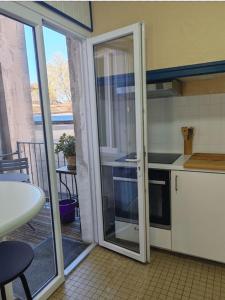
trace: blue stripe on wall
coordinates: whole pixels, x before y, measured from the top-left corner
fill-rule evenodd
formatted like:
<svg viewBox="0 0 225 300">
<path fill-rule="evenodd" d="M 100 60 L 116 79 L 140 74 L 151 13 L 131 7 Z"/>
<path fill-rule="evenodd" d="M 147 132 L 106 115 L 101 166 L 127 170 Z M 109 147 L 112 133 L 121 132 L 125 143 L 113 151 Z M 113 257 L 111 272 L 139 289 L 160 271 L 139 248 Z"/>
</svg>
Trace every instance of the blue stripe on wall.
<svg viewBox="0 0 225 300">
<path fill-rule="evenodd" d="M 211 74 L 216 73 L 221 73 L 225 72 L 225 60 L 223 61 L 212 62 L 206 63 L 189 65 L 177 67 L 161 69 L 146 72 L 146 77 L 147 83 L 164 81 L 168 81 L 174 79 L 184 77 L 203 75 Z"/>
<path fill-rule="evenodd" d="M 216 73 L 221 73 L 225 72 L 225 61 L 218 61 L 216 62 L 205 63 L 199 64 L 189 65 L 177 67 L 161 69 L 149 71 L 146 72 L 146 83 L 164 82 L 179 78 L 193 76 L 204 75 Z M 97 78 L 97 85 L 101 85 L 108 84 L 118 86 L 116 87 L 130 86 L 134 85 L 134 74 L 132 73 L 125 74 L 115 75 L 108 77 L 101 77 Z"/>
</svg>

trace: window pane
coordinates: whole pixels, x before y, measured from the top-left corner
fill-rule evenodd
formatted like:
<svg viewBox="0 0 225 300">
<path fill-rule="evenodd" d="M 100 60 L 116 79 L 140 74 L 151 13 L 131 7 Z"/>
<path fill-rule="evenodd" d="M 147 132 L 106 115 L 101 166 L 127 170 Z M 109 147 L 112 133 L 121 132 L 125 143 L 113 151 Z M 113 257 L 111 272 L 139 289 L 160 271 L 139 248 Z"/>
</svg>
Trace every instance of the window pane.
<svg viewBox="0 0 225 300">
<path fill-rule="evenodd" d="M 79 185 L 81 180 L 77 167 L 78 162 L 76 148 L 82 144 L 81 135 L 75 135 L 75 121 L 79 119 L 78 103 L 77 98 L 75 103 L 75 96 L 77 84 L 76 70 L 72 69 L 74 65 L 77 66 L 77 61 L 76 52 L 78 52 L 80 47 L 80 41 L 68 37 L 50 28 L 44 27 L 44 41 L 47 65 L 48 83 L 52 124 L 53 136 L 56 150 L 56 145 L 64 134 L 66 145 L 69 139 L 75 140 L 75 145 L 68 143 L 71 147 L 63 152 L 61 147 L 55 154 L 58 194 L 61 222 L 62 240 L 64 260 L 64 269 L 77 258 L 88 245 L 83 239 L 81 227 L 79 192 L 83 188 Z M 73 167 L 69 161 L 73 160 L 75 164 Z"/>
<path fill-rule="evenodd" d="M 101 179 L 104 234 L 104 238 L 106 241 L 136 252 L 140 252 L 139 241 L 138 192 L 137 181 L 137 165 L 135 161 L 136 155 L 136 136 L 135 99 L 134 86 L 130 86 L 129 82 L 129 78 L 133 78 L 134 70 L 133 35 L 129 35 L 124 37 L 100 44 L 94 46 L 95 71 L 96 77 L 97 105 L 98 131 L 99 136 Z M 132 163 L 126 160 L 129 158 L 134 161 Z M 133 91 L 129 89 L 133 87 Z"/>
</svg>

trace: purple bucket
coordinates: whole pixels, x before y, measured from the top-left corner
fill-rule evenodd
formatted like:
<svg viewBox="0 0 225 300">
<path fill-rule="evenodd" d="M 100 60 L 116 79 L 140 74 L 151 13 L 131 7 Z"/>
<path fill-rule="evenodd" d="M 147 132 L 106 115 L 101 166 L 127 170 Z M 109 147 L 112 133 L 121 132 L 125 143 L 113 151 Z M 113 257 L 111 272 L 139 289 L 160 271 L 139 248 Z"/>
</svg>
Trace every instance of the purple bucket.
<svg viewBox="0 0 225 300">
<path fill-rule="evenodd" d="M 75 219 L 75 208 L 76 204 L 74 200 L 66 199 L 64 200 L 59 201 L 59 206 L 61 222 L 64 223 L 69 223 L 74 221 Z"/>
</svg>

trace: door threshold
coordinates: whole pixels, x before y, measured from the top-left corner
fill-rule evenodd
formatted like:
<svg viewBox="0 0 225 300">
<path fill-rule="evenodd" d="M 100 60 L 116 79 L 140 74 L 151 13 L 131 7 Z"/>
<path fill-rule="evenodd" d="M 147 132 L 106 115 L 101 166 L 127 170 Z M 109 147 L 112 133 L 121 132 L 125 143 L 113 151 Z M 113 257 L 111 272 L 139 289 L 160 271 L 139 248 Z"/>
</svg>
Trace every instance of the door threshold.
<svg viewBox="0 0 225 300">
<path fill-rule="evenodd" d="M 93 243 L 87 247 L 74 261 L 70 263 L 68 267 L 64 270 L 64 276 L 68 276 L 72 271 L 74 271 L 75 268 L 84 260 L 95 247 L 96 245 L 96 243 Z"/>
</svg>

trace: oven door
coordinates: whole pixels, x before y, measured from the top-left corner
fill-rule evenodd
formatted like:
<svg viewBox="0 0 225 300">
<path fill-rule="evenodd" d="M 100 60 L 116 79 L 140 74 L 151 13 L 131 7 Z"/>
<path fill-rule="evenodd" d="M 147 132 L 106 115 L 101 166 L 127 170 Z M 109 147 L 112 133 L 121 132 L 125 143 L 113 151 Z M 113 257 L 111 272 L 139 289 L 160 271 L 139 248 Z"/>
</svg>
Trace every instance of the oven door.
<svg viewBox="0 0 225 300">
<path fill-rule="evenodd" d="M 130 168 L 118 167 L 113 169 L 113 184 L 114 188 L 115 206 L 115 220 L 132 223 L 138 223 L 138 201 L 137 178 L 137 172 L 136 168 Z"/>
<path fill-rule="evenodd" d="M 171 229 L 170 202 L 170 171 L 162 170 L 157 170 L 151 169 L 149 172 L 149 193 L 150 203 L 149 207 L 150 211 L 150 223 L 152 227 L 157 227 L 167 229 Z"/>
<path fill-rule="evenodd" d="M 137 180 L 135 179 L 129 178 L 115 177 L 113 178 L 114 184 L 114 193 L 116 201 L 115 204 L 115 216 L 116 220 L 121 221 L 123 221 L 133 223 L 138 223 L 138 203 L 137 196 L 138 198 L 137 187 Z"/>
</svg>

